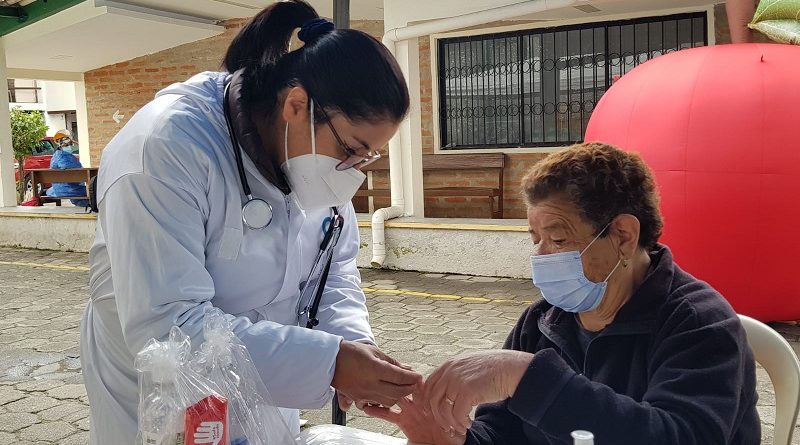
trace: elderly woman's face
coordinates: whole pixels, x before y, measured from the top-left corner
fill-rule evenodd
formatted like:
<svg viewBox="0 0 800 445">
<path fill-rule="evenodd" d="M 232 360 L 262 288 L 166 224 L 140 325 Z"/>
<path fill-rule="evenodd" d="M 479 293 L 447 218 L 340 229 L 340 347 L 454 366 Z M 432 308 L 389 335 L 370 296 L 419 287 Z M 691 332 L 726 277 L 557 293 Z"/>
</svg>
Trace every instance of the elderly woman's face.
<svg viewBox="0 0 800 445">
<path fill-rule="evenodd" d="M 581 217 L 579 211 L 574 205 L 563 199 L 553 198 L 528 206 L 527 213 L 531 237 L 534 244 L 534 255 L 541 255 L 573 251 L 583 252 L 582 257 L 584 272 L 587 278 L 594 282 L 603 282 L 620 259 L 620 252 L 613 233 L 599 238 L 589 246 L 592 241 L 598 234 L 592 226 Z"/>
</svg>

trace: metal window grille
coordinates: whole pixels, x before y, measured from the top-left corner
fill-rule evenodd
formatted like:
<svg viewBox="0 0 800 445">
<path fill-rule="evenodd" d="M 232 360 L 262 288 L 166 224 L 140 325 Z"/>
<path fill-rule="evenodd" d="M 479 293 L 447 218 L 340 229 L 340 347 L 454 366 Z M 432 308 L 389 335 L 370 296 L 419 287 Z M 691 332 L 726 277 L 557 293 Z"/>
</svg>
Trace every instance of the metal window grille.
<svg viewBox="0 0 800 445">
<path fill-rule="evenodd" d="M 439 110 L 441 149 L 498 148 L 566 145 L 582 141 L 589 118 L 596 103 L 614 81 L 641 63 L 664 54 L 683 49 L 707 45 L 707 14 L 703 12 L 620 21 L 604 22 L 465 37 L 441 39 L 438 43 Z"/>
<path fill-rule="evenodd" d="M 8 79 L 8 94 L 10 103 L 42 103 L 41 87 L 37 81 L 26 82 L 32 86 L 17 86 L 15 79 Z"/>
</svg>

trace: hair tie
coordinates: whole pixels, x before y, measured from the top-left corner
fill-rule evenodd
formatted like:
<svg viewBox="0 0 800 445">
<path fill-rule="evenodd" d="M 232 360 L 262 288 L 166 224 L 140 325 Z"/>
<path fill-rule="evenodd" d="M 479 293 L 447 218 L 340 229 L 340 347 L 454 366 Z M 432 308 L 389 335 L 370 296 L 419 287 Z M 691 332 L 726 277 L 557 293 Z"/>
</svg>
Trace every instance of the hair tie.
<svg viewBox="0 0 800 445">
<path fill-rule="evenodd" d="M 323 18 L 316 18 L 306 22 L 302 25 L 298 34 L 298 38 L 306 44 L 309 44 L 326 34 L 329 33 L 335 29 L 335 24 Z"/>
</svg>

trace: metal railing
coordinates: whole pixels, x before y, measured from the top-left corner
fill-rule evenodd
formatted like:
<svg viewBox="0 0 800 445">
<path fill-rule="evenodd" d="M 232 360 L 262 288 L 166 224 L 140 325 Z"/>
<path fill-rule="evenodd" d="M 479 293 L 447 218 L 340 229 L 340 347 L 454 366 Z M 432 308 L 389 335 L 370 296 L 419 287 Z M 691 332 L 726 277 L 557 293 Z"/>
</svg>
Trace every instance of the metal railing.
<svg viewBox="0 0 800 445">
<path fill-rule="evenodd" d="M 439 111 L 441 144 L 443 149 L 554 146 L 569 144 L 581 141 L 594 106 L 614 81 L 641 63 L 663 54 L 707 44 L 707 14 L 703 12 L 620 21 L 605 22 L 444 39 L 438 41 Z"/>
</svg>

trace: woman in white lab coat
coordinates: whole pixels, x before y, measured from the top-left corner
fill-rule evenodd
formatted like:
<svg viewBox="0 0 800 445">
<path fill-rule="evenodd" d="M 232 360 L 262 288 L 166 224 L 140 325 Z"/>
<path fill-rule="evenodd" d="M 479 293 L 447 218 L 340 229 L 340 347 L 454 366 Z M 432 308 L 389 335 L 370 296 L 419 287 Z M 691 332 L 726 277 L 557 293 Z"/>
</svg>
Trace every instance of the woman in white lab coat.
<svg viewBox="0 0 800 445">
<path fill-rule="evenodd" d="M 99 212 L 96 241 L 90 252 L 91 298 L 82 321 L 81 358 L 91 409 L 91 444 L 132 443 L 136 435 L 138 394 L 134 357 L 149 338 L 164 339 L 172 325 L 180 326 L 199 345 L 205 309 L 213 305 L 231 315 L 236 335 L 245 343 L 276 404 L 285 408 L 320 408 L 331 398 L 331 386 L 338 389 L 340 406 L 355 402 L 376 402 L 389 405 L 411 392 L 422 377 L 394 362 L 375 347 L 356 263 L 359 244 L 357 221 L 350 200 L 364 179 L 360 167 L 379 157 L 377 150 L 392 136 L 409 108 L 408 91 L 396 61 L 379 41 L 357 30 L 336 30 L 302 0 L 275 3 L 255 16 L 232 42 L 223 62 L 227 72 L 200 73 L 187 81 L 166 88 L 136 114 L 104 150 L 97 185 Z M 320 245 L 337 213 L 344 223 L 337 244 L 331 248 L 331 264 L 313 330 L 305 327 L 308 314 L 299 315 L 312 297 L 313 288 L 300 295 L 306 281 L 320 276 Z M 288 52 L 291 34 L 297 29 L 304 46 Z M 296 409 L 287 415 L 295 432 L 299 429 Z"/>
</svg>

